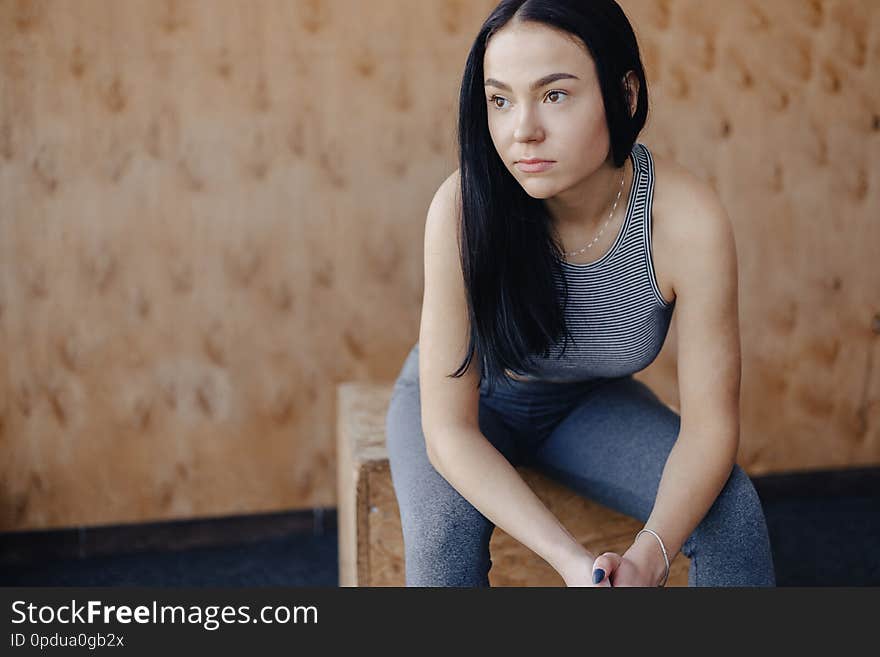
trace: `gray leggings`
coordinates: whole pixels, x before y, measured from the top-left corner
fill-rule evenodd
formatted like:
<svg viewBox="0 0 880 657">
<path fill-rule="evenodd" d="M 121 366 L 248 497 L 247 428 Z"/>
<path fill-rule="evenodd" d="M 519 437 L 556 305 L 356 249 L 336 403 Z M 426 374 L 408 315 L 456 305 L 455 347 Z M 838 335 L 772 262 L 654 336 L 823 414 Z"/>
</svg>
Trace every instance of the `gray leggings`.
<svg viewBox="0 0 880 657">
<path fill-rule="evenodd" d="M 485 382 L 480 391 L 479 424 L 483 435 L 514 465 L 527 464 L 590 499 L 643 522 L 650 516 L 666 460 L 679 434 L 680 416 L 661 402 L 645 384 L 630 376 L 573 383 L 507 381 L 496 385 L 490 397 Z M 421 424 L 418 370 L 418 344 L 414 345 L 396 380 L 386 418 L 386 438 L 393 484 L 401 515 L 407 586 L 489 586 L 489 541 L 495 526 L 452 487 L 428 461 Z M 776 586 L 770 542 L 762 506 L 751 480 L 739 465 L 735 465 L 727 482 L 702 521 L 680 549 L 690 560 L 688 586 Z"/>
</svg>

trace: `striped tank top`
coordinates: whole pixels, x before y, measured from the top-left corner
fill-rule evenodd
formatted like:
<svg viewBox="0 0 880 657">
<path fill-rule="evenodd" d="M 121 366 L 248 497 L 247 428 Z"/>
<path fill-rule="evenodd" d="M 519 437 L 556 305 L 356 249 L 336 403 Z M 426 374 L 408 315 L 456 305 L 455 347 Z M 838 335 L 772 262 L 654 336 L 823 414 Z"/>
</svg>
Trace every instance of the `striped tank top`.
<svg viewBox="0 0 880 657">
<path fill-rule="evenodd" d="M 651 250 L 651 221 L 654 180 L 654 161 L 647 147 L 637 141 L 630 155 L 634 172 L 627 208 L 621 229 L 612 245 L 602 257 L 592 263 L 578 264 L 562 261 L 562 267 L 568 286 L 569 299 L 566 310 L 566 321 L 574 341 L 569 339 L 561 359 L 563 338 L 552 346 L 548 358 L 533 355 L 527 372 L 514 372 L 521 379 L 552 381 L 584 381 L 597 378 L 626 376 L 644 369 L 654 361 L 665 341 L 675 304 L 664 299 L 657 284 Z"/>
</svg>

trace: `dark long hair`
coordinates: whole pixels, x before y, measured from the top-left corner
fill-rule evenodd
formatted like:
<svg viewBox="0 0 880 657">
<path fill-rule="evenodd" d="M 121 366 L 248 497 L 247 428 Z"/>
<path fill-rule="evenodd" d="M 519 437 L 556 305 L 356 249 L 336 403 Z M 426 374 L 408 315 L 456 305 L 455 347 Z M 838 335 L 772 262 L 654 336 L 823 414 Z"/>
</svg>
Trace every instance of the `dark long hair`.
<svg viewBox="0 0 880 657">
<path fill-rule="evenodd" d="M 503 0 L 484 22 L 469 53 L 461 84 L 458 126 L 462 211 L 459 245 L 470 320 L 469 348 L 463 362 L 451 376 L 463 376 L 477 352 L 481 360 L 481 378 L 487 378 L 490 388 L 508 368 L 515 372 L 529 372 L 529 357 L 535 353 L 547 358 L 553 344 L 562 338 L 574 340 L 564 320 L 568 293 L 561 265 L 562 252 L 553 236 L 551 218 L 543 200 L 530 197 L 505 167 L 497 153 L 489 132 L 485 97 L 483 60 L 488 39 L 512 19 L 546 24 L 580 38 L 593 57 L 603 97 L 613 160 L 617 168 L 624 165 L 646 120 L 648 108 L 647 86 L 635 34 L 624 12 L 614 0 Z M 628 71 L 633 71 L 639 80 L 638 103 L 633 117 L 622 81 Z M 562 280 L 561 298 L 555 282 Z"/>
</svg>

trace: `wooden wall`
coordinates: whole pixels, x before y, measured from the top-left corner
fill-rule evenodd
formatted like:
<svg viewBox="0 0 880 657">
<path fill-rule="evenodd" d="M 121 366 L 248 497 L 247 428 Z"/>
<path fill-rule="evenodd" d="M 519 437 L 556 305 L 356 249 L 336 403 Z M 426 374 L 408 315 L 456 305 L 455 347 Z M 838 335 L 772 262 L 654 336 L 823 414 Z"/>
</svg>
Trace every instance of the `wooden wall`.
<svg viewBox="0 0 880 657">
<path fill-rule="evenodd" d="M 455 125 L 460 74 L 474 33 L 495 2 L 483 0 L 223 0 L 0 0 L 0 531 L 335 506 L 334 386 L 346 380 L 392 380 L 417 335 L 422 286 L 422 241 L 425 212 L 436 187 L 455 167 Z M 743 351 L 743 443 L 739 461 L 752 473 L 880 462 L 880 90 L 880 6 L 872 0 L 704 3 L 699 0 L 629 0 L 622 2 L 640 37 L 654 106 L 641 140 L 714 183 L 734 221 L 739 249 Z M 640 376 L 675 402 L 675 322 L 659 359 Z"/>
</svg>

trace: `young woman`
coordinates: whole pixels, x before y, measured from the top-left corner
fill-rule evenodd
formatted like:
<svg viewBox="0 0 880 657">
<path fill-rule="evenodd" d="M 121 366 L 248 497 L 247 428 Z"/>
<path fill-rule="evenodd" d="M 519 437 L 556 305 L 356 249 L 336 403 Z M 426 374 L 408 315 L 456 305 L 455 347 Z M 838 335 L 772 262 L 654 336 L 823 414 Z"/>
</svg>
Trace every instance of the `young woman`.
<svg viewBox="0 0 880 657">
<path fill-rule="evenodd" d="M 386 419 L 392 478 L 402 518 L 407 586 L 489 586 L 489 538 L 496 525 L 546 560 L 569 586 L 663 586 L 669 563 L 680 550 L 690 559 L 689 586 L 774 586 L 775 578 L 767 529 L 760 501 L 747 474 L 738 466 L 740 362 L 736 250 L 730 222 L 711 187 L 671 161 L 655 156 L 637 138 L 648 116 L 648 93 L 636 38 L 624 13 L 613 0 L 505 0 L 488 16 L 473 45 L 463 74 L 459 116 L 460 167 L 439 187 L 427 214 L 424 246 L 425 284 L 419 337 L 397 378 Z M 590 552 L 574 539 L 518 475 L 518 464 L 529 464 L 593 500 L 644 522 L 625 554 Z M 631 375 L 647 367 L 661 350 L 674 309 L 677 314 L 680 416 Z"/>
</svg>

